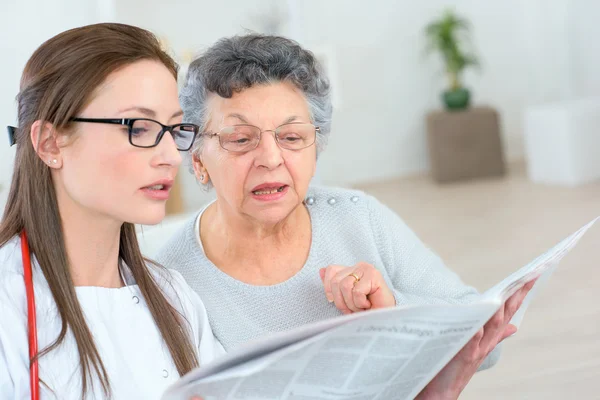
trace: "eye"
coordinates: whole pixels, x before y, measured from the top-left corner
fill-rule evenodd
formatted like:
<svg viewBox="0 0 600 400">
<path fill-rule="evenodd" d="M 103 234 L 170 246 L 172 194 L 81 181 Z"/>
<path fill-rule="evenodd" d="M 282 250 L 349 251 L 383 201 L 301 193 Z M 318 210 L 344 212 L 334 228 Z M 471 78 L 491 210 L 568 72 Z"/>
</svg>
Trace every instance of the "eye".
<svg viewBox="0 0 600 400">
<path fill-rule="evenodd" d="M 139 136 L 144 134 L 148 132 L 148 129 L 143 127 L 133 127 L 131 130 L 131 134 L 134 136 Z"/>
<path fill-rule="evenodd" d="M 291 143 L 301 140 L 302 140 L 302 137 L 299 135 L 295 133 L 284 133 L 286 134 L 279 135 L 279 140 Z"/>
<path fill-rule="evenodd" d="M 134 137 L 138 137 L 143 136 L 151 132 L 156 133 L 160 131 L 161 129 L 160 125 L 152 121 L 146 120 L 136 120 L 131 128 L 131 135 Z"/>
</svg>

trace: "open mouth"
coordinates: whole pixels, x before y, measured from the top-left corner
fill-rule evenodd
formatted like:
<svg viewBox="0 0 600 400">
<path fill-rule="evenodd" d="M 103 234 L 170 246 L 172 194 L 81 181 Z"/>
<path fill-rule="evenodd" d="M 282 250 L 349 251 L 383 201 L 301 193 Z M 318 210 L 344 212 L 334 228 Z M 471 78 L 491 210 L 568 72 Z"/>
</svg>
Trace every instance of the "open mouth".
<svg viewBox="0 0 600 400">
<path fill-rule="evenodd" d="M 251 192 L 255 195 L 266 195 L 278 193 L 282 192 L 288 186 L 286 185 L 282 185 L 284 186 L 280 186 L 271 188 L 264 188 L 257 190 Z"/>
<path fill-rule="evenodd" d="M 165 184 L 156 184 L 149 186 L 143 187 L 142 190 L 144 190 L 152 192 L 169 191 L 173 185 L 168 183 L 163 183 Z"/>
<path fill-rule="evenodd" d="M 146 189 L 153 190 L 161 190 L 165 189 L 165 185 L 156 185 L 152 186 L 146 187 Z"/>
<path fill-rule="evenodd" d="M 144 189 L 151 190 L 161 191 L 162 190 L 168 190 L 170 186 L 162 184 L 158 184 L 158 185 L 149 186 L 144 188 Z"/>
</svg>

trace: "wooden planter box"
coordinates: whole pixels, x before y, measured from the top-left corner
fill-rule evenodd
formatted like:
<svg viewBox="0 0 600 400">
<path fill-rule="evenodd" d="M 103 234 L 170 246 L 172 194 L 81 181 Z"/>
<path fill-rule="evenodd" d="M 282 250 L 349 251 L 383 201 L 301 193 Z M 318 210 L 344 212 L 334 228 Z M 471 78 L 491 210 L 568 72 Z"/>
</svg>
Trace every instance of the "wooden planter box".
<svg viewBox="0 0 600 400">
<path fill-rule="evenodd" d="M 441 183 L 472 179 L 503 176 L 506 170 L 500 134 L 500 123 L 498 113 L 490 107 L 474 107 L 461 111 L 436 111 L 428 113 L 426 118 L 428 147 L 430 160 L 431 172 L 434 180 Z"/>
</svg>

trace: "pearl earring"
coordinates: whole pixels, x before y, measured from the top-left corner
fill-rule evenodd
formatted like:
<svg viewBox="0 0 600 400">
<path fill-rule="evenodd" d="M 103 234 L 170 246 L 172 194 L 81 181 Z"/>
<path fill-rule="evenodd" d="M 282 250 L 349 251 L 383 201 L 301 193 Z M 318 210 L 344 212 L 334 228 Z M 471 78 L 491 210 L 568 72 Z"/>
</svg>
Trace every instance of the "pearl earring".
<svg viewBox="0 0 600 400">
<path fill-rule="evenodd" d="M 48 163 L 51 163 L 56 164 L 57 162 L 57 160 L 55 159 L 50 160 L 49 158 Z"/>
<path fill-rule="evenodd" d="M 205 177 L 205 175 L 203 174 L 201 174 L 200 179 L 202 182 L 204 181 Z"/>
</svg>

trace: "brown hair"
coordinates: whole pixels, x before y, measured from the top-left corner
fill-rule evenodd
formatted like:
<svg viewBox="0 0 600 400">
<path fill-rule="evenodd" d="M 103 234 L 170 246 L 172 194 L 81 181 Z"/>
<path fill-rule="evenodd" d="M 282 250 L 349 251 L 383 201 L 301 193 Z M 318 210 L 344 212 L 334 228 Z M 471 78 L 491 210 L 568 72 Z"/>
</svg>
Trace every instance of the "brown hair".
<svg viewBox="0 0 600 400">
<path fill-rule="evenodd" d="M 24 229 L 27 233 L 31 252 L 36 258 L 48 284 L 62 320 L 61 332 L 53 343 L 38 353 L 35 358 L 41 357 L 56 348 L 65 338 L 68 328 L 72 331 L 78 348 L 82 378 L 82 397 L 87 392 L 93 368 L 99 378 L 105 395 L 111 394 L 109 378 L 77 298 L 70 271 L 56 195 L 49 168 L 36 153 L 30 138 L 30 131 L 34 122 L 39 120 L 51 123 L 56 131 L 66 133 L 71 118 L 76 116 L 91 100 L 93 92 L 110 74 L 118 69 L 141 60 L 154 60 L 162 63 L 177 78 L 177 65 L 161 48 L 157 39 L 152 33 L 136 27 L 113 23 L 103 23 L 76 28 L 62 33 L 45 42 L 34 53 L 25 66 L 17 98 L 19 129 L 15 132 L 17 148 L 11 187 L 0 228 L 0 245 L 4 245 Z M 199 363 L 184 319 L 167 300 L 151 274 L 139 248 L 134 224 L 125 223 L 121 226 L 119 259 L 129 267 L 147 303 L 154 320 L 168 348 L 180 375 L 185 374 Z"/>
</svg>

